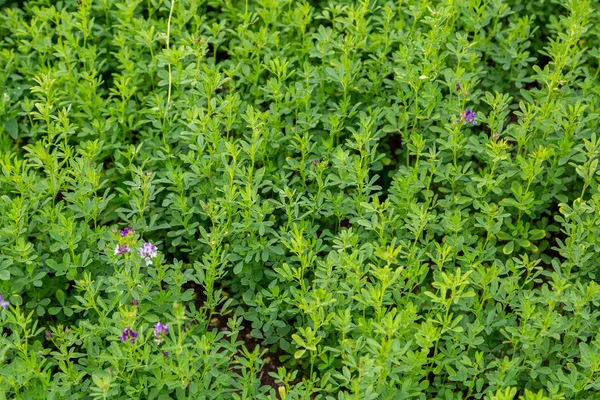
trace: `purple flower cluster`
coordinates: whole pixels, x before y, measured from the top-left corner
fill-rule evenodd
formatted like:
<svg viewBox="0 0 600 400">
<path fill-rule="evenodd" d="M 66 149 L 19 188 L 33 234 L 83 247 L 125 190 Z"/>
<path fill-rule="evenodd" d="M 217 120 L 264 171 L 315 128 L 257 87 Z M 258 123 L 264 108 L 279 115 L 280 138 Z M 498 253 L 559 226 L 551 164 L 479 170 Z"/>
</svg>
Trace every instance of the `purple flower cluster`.
<svg viewBox="0 0 600 400">
<path fill-rule="evenodd" d="M 136 338 L 137 338 L 138 334 L 139 333 L 135 332 L 129 328 L 125 328 L 120 338 L 123 342 L 127 341 L 129 337 L 130 338 L 129 341 L 132 345 L 134 343 Z"/>
<path fill-rule="evenodd" d="M 153 334 L 155 338 L 155 342 L 158 344 L 162 343 L 164 340 L 164 336 L 168 335 L 169 324 L 162 324 L 161 322 L 157 322 L 154 326 L 154 330 Z"/>
<path fill-rule="evenodd" d="M 476 117 L 476 113 L 469 109 L 466 109 L 460 116 L 459 120 L 462 121 L 464 122 L 462 123 L 469 123 L 474 124 L 476 123 L 475 119 Z"/>
<path fill-rule="evenodd" d="M 147 265 L 151 265 L 152 263 L 152 258 L 156 258 L 158 254 L 156 246 L 149 242 L 145 242 L 142 248 L 138 252 L 141 257 L 145 260 Z"/>
<path fill-rule="evenodd" d="M 120 231 L 120 235 L 122 239 L 119 244 L 116 245 L 114 252 L 115 255 L 122 255 L 131 252 L 134 244 L 133 236 L 135 232 L 131 226 L 128 226 L 121 230 Z M 149 242 L 145 242 L 142 247 L 137 253 L 143 258 L 147 265 L 152 265 L 152 259 L 158 256 L 157 247 L 153 244 Z"/>
<path fill-rule="evenodd" d="M 131 250 L 128 244 L 119 244 L 115 247 L 115 251 L 114 254 L 117 255 L 122 255 L 130 252 Z M 133 227 L 129 226 L 120 231 L 121 238 L 122 237 L 126 237 L 133 234 L 134 232 Z"/>
<path fill-rule="evenodd" d="M 168 335 L 169 329 L 169 324 L 162 324 L 159 320 L 154 326 L 153 336 L 155 337 L 155 342 L 160 345 L 164 340 L 164 338 Z M 129 341 L 129 343 L 133 344 L 138 336 L 138 333 L 129 328 L 125 328 L 120 336 L 120 340 L 123 342 Z M 168 353 L 165 352 L 165 356 L 168 356 Z"/>
<path fill-rule="evenodd" d="M 120 244 L 116 246 L 114 255 L 122 255 L 131 251 L 128 245 L 126 244 Z"/>
<path fill-rule="evenodd" d="M 122 237 L 125 237 L 129 235 L 134 233 L 134 231 L 132 227 L 130 226 L 127 227 L 120 231 L 120 233 Z"/>
<path fill-rule="evenodd" d="M 10 304 L 8 301 L 4 300 L 3 296 L 1 294 L 0 296 L 0 307 L 7 309 Z"/>
</svg>

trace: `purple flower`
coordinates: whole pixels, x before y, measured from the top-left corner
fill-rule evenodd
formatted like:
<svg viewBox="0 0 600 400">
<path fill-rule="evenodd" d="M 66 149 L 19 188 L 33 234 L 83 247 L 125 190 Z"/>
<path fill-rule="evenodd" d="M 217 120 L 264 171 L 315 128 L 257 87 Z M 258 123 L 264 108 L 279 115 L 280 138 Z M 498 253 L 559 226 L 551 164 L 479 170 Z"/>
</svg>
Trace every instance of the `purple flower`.
<svg viewBox="0 0 600 400">
<path fill-rule="evenodd" d="M 166 357 L 170 356 L 169 355 L 169 353 L 165 351 L 164 353 L 163 351 L 163 355 Z"/>
<path fill-rule="evenodd" d="M 10 304 L 7 300 L 6 302 L 1 294 L 0 297 L 0 307 L 7 309 Z"/>
<path fill-rule="evenodd" d="M 134 298 L 134 300 L 133 298 L 130 302 L 130 306 L 138 306 L 139 304 L 139 300 Z"/>
<path fill-rule="evenodd" d="M 312 163 L 313 166 L 317 166 L 317 160 L 313 160 Z"/>
<path fill-rule="evenodd" d="M 137 338 L 138 334 L 139 333 L 135 332 L 129 328 L 125 328 L 120 338 L 122 340 L 121 341 L 125 342 L 128 338 L 130 338 L 129 342 L 132 344 L 134 343 L 136 338 Z"/>
<path fill-rule="evenodd" d="M 157 322 L 154 326 L 154 330 L 153 334 L 155 338 L 155 342 L 158 344 L 162 343 L 164 339 L 164 336 L 168 335 L 169 324 L 165 324 L 167 325 L 160 323 L 162 322 Z"/>
<path fill-rule="evenodd" d="M 158 254 L 156 246 L 149 242 L 145 242 L 142 248 L 138 252 L 141 257 L 145 260 L 147 265 L 151 265 L 152 263 L 152 258 L 156 258 Z"/>
<path fill-rule="evenodd" d="M 121 255 L 129 252 L 130 250 L 129 246 L 125 244 L 121 245 L 120 244 L 116 246 L 114 255 Z"/>
<path fill-rule="evenodd" d="M 134 231 L 133 228 L 130 226 L 127 227 L 120 231 L 120 233 L 122 237 L 128 236 L 129 234 L 133 234 Z"/>
<path fill-rule="evenodd" d="M 462 88 L 461 84 L 460 83 L 456 83 L 455 89 L 456 91 L 460 91 Z"/>
<path fill-rule="evenodd" d="M 50 330 L 45 330 L 45 335 L 46 339 L 50 340 L 51 339 L 55 336 L 54 335 Z"/>
<path fill-rule="evenodd" d="M 466 123 L 468 122 L 472 124 L 475 124 L 476 122 L 475 120 L 476 116 L 475 112 L 469 109 L 466 109 L 460 116 L 459 120 L 462 121 L 464 122 L 462 123 Z"/>
</svg>

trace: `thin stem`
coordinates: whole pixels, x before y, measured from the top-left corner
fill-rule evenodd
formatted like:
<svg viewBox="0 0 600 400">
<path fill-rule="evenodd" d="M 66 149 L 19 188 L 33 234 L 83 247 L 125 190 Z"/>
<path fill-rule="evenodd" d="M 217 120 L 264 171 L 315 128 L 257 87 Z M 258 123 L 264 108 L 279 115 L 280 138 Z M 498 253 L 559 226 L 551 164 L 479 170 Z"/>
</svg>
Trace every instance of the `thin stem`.
<svg viewBox="0 0 600 400">
<path fill-rule="evenodd" d="M 172 87 L 172 71 L 170 61 L 168 67 L 168 93 L 167 102 L 165 110 L 164 121 L 163 126 L 165 126 L 168 113 L 170 107 Z M 166 46 L 167 50 L 170 50 L 170 31 L 173 12 L 174 8 L 175 0 L 172 0 L 170 10 L 167 27 Z M 163 127 L 163 139 L 166 145 L 166 133 Z"/>
</svg>

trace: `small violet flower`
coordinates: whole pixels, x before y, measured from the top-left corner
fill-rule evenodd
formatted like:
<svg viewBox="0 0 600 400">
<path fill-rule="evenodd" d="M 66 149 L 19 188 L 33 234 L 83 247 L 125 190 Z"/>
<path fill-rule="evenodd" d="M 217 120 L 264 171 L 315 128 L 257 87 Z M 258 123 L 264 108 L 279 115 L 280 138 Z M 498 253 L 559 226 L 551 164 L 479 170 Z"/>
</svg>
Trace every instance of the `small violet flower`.
<svg viewBox="0 0 600 400">
<path fill-rule="evenodd" d="M 462 88 L 461 84 L 460 83 L 456 83 L 455 89 L 456 91 L 460 91 Z"/>
<path fill-rule="evenodd" d="M 114 255 L 121 255 L 129 252 L 130 250 L 129 246 L 125 244 L 121 245 L 120 244 L 116 246 Z"/>
<path fill-rule="evenodd" d="M 120 231 L 120 233 L 122 237 L 124 237 L 134 233 L 134 231 L 132 227 L 130 226 L 127 227 Z"/>
<path fill-rule="evenodd" d="M 138 334 L 139 333 L 135 332 L 129 328 L 125 328 L 120 338 L 123 342 L 127 341 L 128 338 L 130 338 L 129 342 L 132 344 L 134 343 L 136 338 L 137 338 Z"/>
<path fill-rule="evenodd" d="M 134 300 L 133 298 L 130 302 L 130 306 L 139 306 L 139 300 L 134 298 Z"/>
<path fill-rule="evenodd" d="M 138 252 L 141 257 L 145 260 L 147 265 L 151 265 L 152 263 L 152 258 L 156 258 L 158 254 L 156 246 L 149 242 L 145 242 L 142 248 Z"/>
<path fill-rule="evenodd" d="M 476 116 L 475 112 L 469 109 L 467 109 L 460 115 L 459 120 L 462 121 L 464 122 L 462 123 L 467 123 L 475 124 L 476 122 L 475 120 Z"/>
<path fill-rule="evenodd" d="M 168 335 L 169 324 L 165 324 L 167 325 L 160 323 L 162 322 L 157 322 L 154 326 L 154 330 L 153 334 L 155 338 L 155 342 L 158 344 L 162 343 L 164 340 L 164 336 Z"/>
<path fill-rule="evenodd" d="M 170 356 L 169 355 L 169 353 L 167 352 L 163 352 L 163 355 L 166 357 Z"/>
<path fill-rule="evenodd" d="M 4 300 L 3 296 L 1 294 L 0 296 L 0 307 L 7 309 L 10 304 L 8 301 Z"/>
</svg>

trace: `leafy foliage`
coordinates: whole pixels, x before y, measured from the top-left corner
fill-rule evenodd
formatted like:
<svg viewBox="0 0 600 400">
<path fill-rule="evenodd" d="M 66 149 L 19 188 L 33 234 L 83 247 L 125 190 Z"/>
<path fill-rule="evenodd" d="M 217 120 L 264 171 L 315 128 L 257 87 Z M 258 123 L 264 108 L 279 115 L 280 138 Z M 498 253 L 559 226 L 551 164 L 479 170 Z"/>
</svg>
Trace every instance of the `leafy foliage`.
<svg viewBox="0 0 600 400">
<path fill-rule="evenodd" d="M 420 399 L 589 399 L 600 390 L 600 270 L 599 113 L 599 5 L 589 0 L 523 2 L 513 0 L 417 1 L 163 0 L 0 1 L 0 397 L 31 399 L 141 398 Z"/>
</svg>

